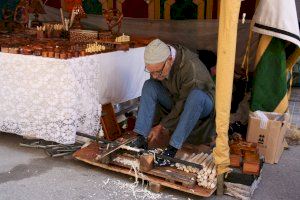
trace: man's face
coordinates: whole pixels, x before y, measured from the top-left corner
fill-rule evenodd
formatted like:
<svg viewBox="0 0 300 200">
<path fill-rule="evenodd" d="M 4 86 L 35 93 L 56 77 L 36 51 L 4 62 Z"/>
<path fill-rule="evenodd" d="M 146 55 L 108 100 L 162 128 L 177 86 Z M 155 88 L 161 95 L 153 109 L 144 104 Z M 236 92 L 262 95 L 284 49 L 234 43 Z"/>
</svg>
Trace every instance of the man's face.
<svg viewBox="0 0 300 200">
<path fill-rule="evenodd" d="M 165 61 L 160 63 L 154 64 L 149 64 L 145 66 L 147 72 L 149 72 L 152 78 L 158 80 L 163 80 L 168 76 L 171 66 L 171 62 L 172 58 L 170 57 Z"/>
</svg>

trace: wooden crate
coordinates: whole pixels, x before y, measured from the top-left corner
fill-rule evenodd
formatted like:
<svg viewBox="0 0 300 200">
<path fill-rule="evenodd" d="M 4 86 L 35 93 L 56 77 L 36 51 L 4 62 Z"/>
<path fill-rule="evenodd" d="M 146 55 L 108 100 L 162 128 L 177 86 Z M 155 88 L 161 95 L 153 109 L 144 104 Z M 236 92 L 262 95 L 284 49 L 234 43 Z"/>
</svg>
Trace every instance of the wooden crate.
<svg viewBox="0 0 300 200">
<path fill-rule="evenodd" d="M 246 152 L 243 161 L 243 173 L 248 174 L 252 174 L 259 175 L 260 169 L 260 162 L 259 155 L 256 153 L 250 152 Z"/>
</svg>

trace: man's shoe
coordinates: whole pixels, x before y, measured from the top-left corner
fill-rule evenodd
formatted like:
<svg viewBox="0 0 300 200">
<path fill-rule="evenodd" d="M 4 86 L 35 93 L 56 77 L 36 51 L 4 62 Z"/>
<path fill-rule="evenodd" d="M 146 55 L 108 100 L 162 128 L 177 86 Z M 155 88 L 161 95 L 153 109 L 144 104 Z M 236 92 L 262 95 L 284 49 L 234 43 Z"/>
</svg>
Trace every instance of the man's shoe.
<svg viewBox="0 0 300 200">
<path fill-rule="evenodd" d="M 162 155 L 167 156 L 173 158 L 175 157 L 177 150 L 176 148 L 170 145 L 163 151 Z M 170 164 L 174 164 L 171 161 L 160 158 L 157 158 L 156 163 L 155 161 L 155 166 L 158 167 L 166 167 L 172 165 Z"/>
<path fill-rule="evenodd" d="M 147 149 L 148 147 L 148 145 L 145 137 L 141 135 L 138 135 L 137 139 L 130 144 L 131 147 L 140 148 Z"/>
</svg>

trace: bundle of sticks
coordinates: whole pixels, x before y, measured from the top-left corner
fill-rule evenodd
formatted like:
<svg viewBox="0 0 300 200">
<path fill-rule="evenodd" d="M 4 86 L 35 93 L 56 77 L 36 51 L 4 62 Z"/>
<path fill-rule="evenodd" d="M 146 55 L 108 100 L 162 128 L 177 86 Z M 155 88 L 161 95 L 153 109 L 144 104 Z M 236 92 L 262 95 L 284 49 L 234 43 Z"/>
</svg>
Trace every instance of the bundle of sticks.
<svg viewBox="0 0 300 200">
<path fill-rule="evenodd" d="M 178 168 L 177 169 L 190 173 L 196 173 L 197 175 L 197 179 L 198 185 L 203 187 L 206 188 L 211 189 L 215 188 L 217 183 L 216 170 L 216 166 L 214 162 L 212 154 L 200 153 L 202 154 L 192 154 L 191 156 L 185 155 L 181 159 L 189 162 L 198 164 L 203 166 L 204 167 L 200 170 L 197 168 L 192 167 L 183 165 L 183 164 L 177 163 L 174 165 Z"/>
</svg>

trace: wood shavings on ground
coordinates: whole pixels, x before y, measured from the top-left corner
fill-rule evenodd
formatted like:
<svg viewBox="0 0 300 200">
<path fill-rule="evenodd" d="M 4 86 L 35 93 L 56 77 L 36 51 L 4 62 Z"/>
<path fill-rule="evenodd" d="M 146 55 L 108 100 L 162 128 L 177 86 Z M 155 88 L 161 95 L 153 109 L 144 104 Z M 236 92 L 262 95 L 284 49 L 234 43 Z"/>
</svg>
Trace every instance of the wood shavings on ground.
<svg viewBox="0 0 300 200">
<path fill-rule="evenodd" d="M 236 183 L 224 182 L 225 186 L 225 191 L 224 193 L 230 196 L 232 196 L 238 199 L 246 200 L 250 200 L 254 192 L 261 180 L 261 177 L 260 177 L 254 181 L 251 186 L 247 186 L 242 184 Z"/>
<path fill-rule="evenodd" d="M 123 182 L 119 180 L 110 180 L 109 178 L 105 181 L 102 182 L 107 184 L 101 186 L 104 188 L 108 190 L 114 190 L 112 191 L 106 191 L 111 193 L 114 191 L 118 191 L 118 195 L 117 197 L 111 199 L 115 199 L 117 198 L 121 199 L 123 198 L 119 196 L 121 195 L 127 197 L 133 196 L 134 198 L 132 199 L 141 200 L 155 200 L 160 199 L 162 198 L 162 194 L 153 193 L 147 189 L 147 186 L 143 187 L 140 186 L 138 182 L 131 183 Z"/>
<path fill-rule="evenodd" d="M 298 127 L 293 127 L 293 126 L 289 128 L 288 127 L 285 137 L 286 139 L 288 144 L 291 145 L 299 145 L 300 143 L 300 129 L 296 128 Z"/>
<path fill-rule="evenodd" d="M 115 183 L 118 188 L 119 186 L 119 189 L 126 189 L 126 191 L 130 191 L 136 200 L 137 199 L 160 199 L 162 195 L 151 192 L 148 190 L 147 189 L 147 184 L 144 188 L 146 175 L 145 175 L 139 171 L 139 167 L 140 165 L 138 161 L 128 160 L 117 157 L 113 160 L 116 162 L 118 162 L 131 167 L 130 171 L 132 171 L 133 169 L 135 176 L 135 182 L 133 183 L 122 183 L 119 181 L 118 181 Z M 139 186 L 139 180 L 138 182 L 139 177 L 142 181 L 142 185 L 140 189 L 138 186 Z"/>
</svg>

